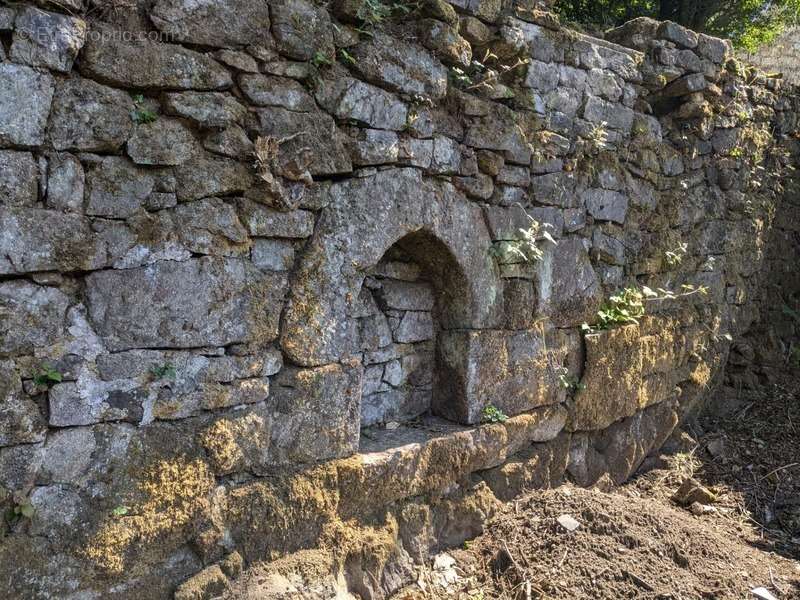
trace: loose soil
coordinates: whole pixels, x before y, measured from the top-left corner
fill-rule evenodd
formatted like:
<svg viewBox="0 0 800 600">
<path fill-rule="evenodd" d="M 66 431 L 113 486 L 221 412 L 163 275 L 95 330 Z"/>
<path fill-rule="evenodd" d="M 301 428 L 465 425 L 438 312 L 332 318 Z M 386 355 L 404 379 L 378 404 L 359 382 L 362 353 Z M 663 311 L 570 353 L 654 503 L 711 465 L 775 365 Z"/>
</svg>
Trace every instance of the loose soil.
<svg viewBox="0 0 800 600">
<path fill-rule="evenodd" d="M 662 456 L 649 460 L 628 484 L 614 489 L 601 485 L 589 490 L 567 485 L 554 490 L 533 491 L 504 507 L 487 525 L 484 534 L 461 549 L 450 551 L 420 573 L 419 583 L 394 596 L 398 600 L 414 600 L 424 598 L 491 599 L 601 599 L 636 598 L 665 600 L 758 598 L 752 591 L 759 587 L 779 599 L 800 598 L 800 414 L 800 378 L 787 376 L 781 384 L 744 392 L 724 388 L 717 396 L 716 417 L 704 418 L 671 440 Z M 718 496 L 716 501 L 702 509 L 695 505 L 695 513 L 670 499 L 684 479 L 690 475 Z M 570 532 L 557 521 L 566 514 L 578 521 L 578 528 Z"/>
</svg>

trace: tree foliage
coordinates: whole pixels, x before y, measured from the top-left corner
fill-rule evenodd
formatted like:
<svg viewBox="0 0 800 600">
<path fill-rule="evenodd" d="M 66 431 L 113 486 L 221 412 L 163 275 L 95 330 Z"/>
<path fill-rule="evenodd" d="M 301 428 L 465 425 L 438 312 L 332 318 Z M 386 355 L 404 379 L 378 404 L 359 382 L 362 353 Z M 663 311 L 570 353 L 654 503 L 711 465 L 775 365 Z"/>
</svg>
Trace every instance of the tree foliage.
<svg viewBox="0 0 800 600">
<path fill-rule="evenodd" d="M 557 0 L 555 7 L 564 19 L 593 27 L 613 27 L 638 16 L 646 16 L 662 20 L 672 20 L 696 31 L 732 39 L 736 45 L 750 51 L 772 40 L 789 24 L 796 24 L 800 15 L 800 0 L 629 0 Z"/>
</svg>

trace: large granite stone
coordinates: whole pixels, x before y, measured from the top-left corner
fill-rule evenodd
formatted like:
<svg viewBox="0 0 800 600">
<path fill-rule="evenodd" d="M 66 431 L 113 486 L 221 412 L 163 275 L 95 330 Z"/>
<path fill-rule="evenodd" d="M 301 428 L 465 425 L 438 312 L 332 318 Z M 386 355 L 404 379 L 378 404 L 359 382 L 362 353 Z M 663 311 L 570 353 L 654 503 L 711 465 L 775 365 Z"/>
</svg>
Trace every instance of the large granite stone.
<svg viewBox="0 0 800 600">
<path fill-rule="evenodd" d="M 0 63 L 0 89 L 4 90 L 0 96 L 0 146 L 38 146 L 44 142 L 45 129 L 53 97 L 54 85 L 52 76 L 35 70 L 30 67 L 8 63 Z"/>
<path fill-rule="evenodd" d="M 202 127 L 215 128 L 220 128 L 243 122 L 248 110 L 230 95 L 217 92 L 177 92 L 164 94 L 164 108 L 166 112 L 189 119 Z"/>
<path fill-rule="evenodd" d="M 177 183 L 176 193 L 179 201 L 190 201 L 206 197 L 226 195 L 241 193 L 248 189 L 253 183 L 253 174 L 247 164 L 227 158 L 216 156 L 207 153 L 203 153 L 176 168 L 175 174 Z"/>
<path fill-rule="evenodd" d="M 87 174 L 87 190 L 88 200 L 86 212 L 90 215 L 117 218 L 125 218 L 130 216 L 134 213 L 143 205 L 154 190 L 155 179 L 152 173 L 138 167 L 126 158 L 120 157 L 106 157 Z"/>
<path fill-rule="evenodd" d="M 320 105 L 337 118 L 343 120 L 354 120 L 364 125 L 378 129 L 401 130 L 407 127 L 408 109 L 396 96 L 379 88 L 355 79 L 345 77 L 332 80 L 321 80 L 315 92 L 316 98 Z"/>
<path fill-rule="evenodd" d="M 253 130 L 256 135 L 267 136 L 286 141 L 280 145 L 280 153 L 279 160 L 287 160 L 302 152 L 310 152 L 310 162 L 308 169 L 311 175 L 331 175 L 352 172 L 352 164 L 343 144 L 343 136 L 330 116 L 322 112 L 306 113 L 294 112 L 281 107 L 256 109 L 257 122 Z"/>
<path fill-rule="evenodd" d="M 31 153 L 25 152 L 0 150 L 0 205 L 11 206 L 30 206 L 38 200 L 39 182 L 38 166 Z"/>
<path fill-rule="evenodd" d="M 268 403 L 272 413 L 273 425 L 271 440 L 275 463 L 284 464 L 311 462 L 354 454 L 358 449 L 360 418 L 360 397 L 362 370 L 360 366 L 329 365 L 312 369 L 285 368 L 275 377 L 272 397 Z"/>
<path fill-rule="evenodd" d="M 24 280 L 0 282 L 0 314 L 4 315 L 0 322 L 0 355 L 11 355 L 32 354 L 35 349 L 46 348 L 59 341 L 63 334 L 65 317 L 70 301 L 68 297 L 56 288 L 40 286 Z"/>
<path fill-rule="evenodd" d="M 646 457 L 660 448 L 671 434 L 678 423 L 677 403 L 673 401 L 659 404 L 620 421 L 601 431 L 572 435 L 568 467 L 568 472 L 579 486 L 592 486 L 606 474 L 614 483 L 620 485 L 636 471 Z"/>
<path fill-rule="evenodd" d="M 586 365 L 582 381 L 585 387 L 576 394 L 570 412 L 569 429 L 573 431 L 604 429 L 616 421 L 634 415 L 640 408 L 640 389 L 642 385 L 642 353 L 640 347 L 640 327 L 634 324 L 585 335 Z"/>
<path fill-rule="evenodd" d="M 376 30 L 369 38 L 353 48 L 351 52 L 355 60 L 353 68 L 370 82 L 396 92 L 412 95 L 417 95 L 436 100 L 442 99 L 447 91 L 447 70 L 440 62 L 425 50 Z"/>
<path fill-rule="evenodd" d="M 299 239 L 311 236 L 314 228 L 314 214 L 306 210 L 281 211 L 247 200 L 241 200 L 240 205 L 240 212 L 244 223 L 251 236 Z"/>
<path fill-rule="evenodd" d="M 264 0 L 215 0 L 200 2 L 193 0 L 159 0 L 150 13 L 150 18 L 159 30 L 174 40 L 204 46 L 231 47 L 255 44 L 264 44 L 269 38 L 270 17 L 268 3 Z"/>
<path fill-rule="evenodd" d="M 318 53 L 324 56 L 331 57 L 334 51 L 332 24 L 326 10 L 304 0 L 282 0 L 271 4 L 272 18 L 272 31 L 278 51 L 293 59 L 305 61 L 312 59 Z"/>
<path fill-rule="evenodd" d="M 569 355 L 574 352 L 577 340 L 557 331 L 548 332 L 545 339 L 541 328 L 534 330 L 508 331 L 444 331 L 440 333 L 437 345 L 439 371 L 439 385 L 434 394 L 433 409 L 436 414 L 464 423 L 477 423 L 481 421 L 483 408 L 491 405 L 509 415 L 519 414 L 537 407 L 562 402 L 565 397 L 565 389 L 560 383 L 557 369 L 564 366 Z"/>
<path fill-rule="evenodd" d="M 278 320 L 286 285 L 285 276 L 265 273 L 245 261 L 234 259 L 205 257 L 182 262 L 160 262 L 147 267 L 118 271 L 103 271 L 90 274 L 87 278 L 87 295 L 90 318 L 107 345 L 113 351 L 134 348 L 173 346 L 179 348 L 203 346 L 220 346 L 234 343 L 267 342 L 277 337 Z"/>
<path fill-rule="evenodd" d="M 543 260 L 536 263 L 536 279 L 539 302 L 538 314 L 547 316 L 552 323 L 559 327 L 576 327 L 587 321 L 592 320 L 602 301 L 603 293 L 599 279 L 593 267 L 583 242 L 580 238 L 570 237 L 558 241 L 558 246 L 546 242 Z"/>
<path fill-rule="evenodd" d="M 42 271 L 65 271 L 86 270 L 102 267 L 105 260 L 105 248 L 99 239 L 93 232 L 87 219 L 80 215 L 63 213 L 59 211 L 34 208 L 18 207 L 0 209 L 0 274 L 9 274 Z"/>
<path fill-rule="evenodd" d="M 133 101 L 128 94 L 86 79 L 76 77 L 59 81 L 56 90 L 53 110 L 47 134 L 56 150 L 71 150 L 97 152 L 117 152 L 129 137 L 133 126 L 130 114 L 134 107 Z"/>
<path fill-rule="evenodd" d="M 143 165 L 180 165 L 194 157 L 198 152 L 199 146 L 192 133 L 184 124 L 177 120 L 165 118 L 161 118 L 153 122 L 138 124 L 127 143 L 127 153 L 135 163 Z"/>
<path fill-rule="evenodd" d="M 502 288 L 489 250 L 491 243 L 478 208 L 459 196 L 451 186 L 424 180 L 415 169 L 382 170 L 374 176 L 335 183 L 328 191 L 330 203 L 322 212 L 310 244 L 296 274 L 281 336 L 283 348 L 295 363 L 311 366 L 333 362 L 351 352 L 357 337 L 353 321 L 348 317 L 353 311 L 365 275 L 394 243 L 405 238 L 403 248 L 415 261 L 427 268 L 442 303 L 442 324 L 446 327 L 479 327 L 497 324 L 502 303 Z"/>
<path fill-rule="evenodd" d="M 302 85 L 293 79 L 256 74 L 244 74 L 239 77 L 239 85 L 246 98 L 253 104 L 259 106 L 276 106 L 285 108 L 289 110 L 306 112 L 316 109 L 314 100 Z"/>
<path fill-rule="evenodd" d="M 82 212 L 84 199 L 85 185 L 85 174 L 81 163 L 75 156 L 65 153 L 55 153 L 48 157 L 47 192 L 46 202 L 48 207 L 71 212 Z"/>
<path fill-rule="evenodd" d="M 16 19 L 13 39 L 10 54 L 12 61 L 35 67 L 41 67 L 65 73 L 69 72 L 78 53 L 84 44 L 87 29 L 86 22 L 82 19 L 45 11 L 29 6 L 19 12 Z"/>
<path fill-rule="evenodd" d="M 157 43 L 144 36 L 123 37 L 102 27 L 92 31 L 85 46 L 80 63 L 81 72 L 86 76 L 121 87 L 138 88 L 151 88 L 173 90 L 215 90 L 228 88 L 233 84 L 230 73 L 209 56 L 173 44 Z"/>
</svg>

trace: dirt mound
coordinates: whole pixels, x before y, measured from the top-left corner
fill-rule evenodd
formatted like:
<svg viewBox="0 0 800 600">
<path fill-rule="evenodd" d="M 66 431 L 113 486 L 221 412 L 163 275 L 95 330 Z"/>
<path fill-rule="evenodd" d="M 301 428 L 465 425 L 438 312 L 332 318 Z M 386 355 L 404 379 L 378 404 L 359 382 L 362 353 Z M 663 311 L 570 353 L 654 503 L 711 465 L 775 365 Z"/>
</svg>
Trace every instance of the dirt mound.
<svg viewBox="0 0 800 600">
<path fill-rule="evenodd" d="M 395 596 L 399 600 L 423 598 L 497 599 L 559 598 L 570 599 L 643 598 L 680 600 L 702 598 L 725 599 L 754 598 L 753 590 L 759 588 L 779 599 L 800 598 L 800 464 L 800 380 L 788 378 L 783 383 L 747 392 L 723 389 L 718 396 L 718 416 L 701 420 L 691 431 L 674 437 L 665 449 L 670 453 L 647 461 L 638 477 L 621 487 L 606 491 L 565 486 L 555 490 L 534 491 L 509 504 L 487 524 L 484 534 L 461 549 L 440 556 L 432 566 L 421 573 L 417 585 Z M 671 497 L 689 476 L 711 492 L 707 505 L 678 506 Z"/>
</svg>

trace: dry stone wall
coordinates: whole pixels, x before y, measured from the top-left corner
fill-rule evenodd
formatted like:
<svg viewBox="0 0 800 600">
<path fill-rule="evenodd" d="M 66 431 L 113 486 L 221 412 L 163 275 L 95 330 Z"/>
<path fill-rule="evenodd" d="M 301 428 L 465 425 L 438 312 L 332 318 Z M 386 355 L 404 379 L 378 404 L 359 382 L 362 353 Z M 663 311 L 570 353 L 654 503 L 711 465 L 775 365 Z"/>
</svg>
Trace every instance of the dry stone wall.
<svg viewBox="0 0 800 600">
<path fill-rule="evenodd" d="M 638 19 L 597 40 L 563 28 L 542 6 L 523 0 L 428 1 L 387 11 L 375 2 L 280 0 L 42 2 L 0 6 L 0 504 L 0 589 L 6 598 L 208 598 L 224 593 L 244 565 L 272 559 L 276 575 L 265 579 L 259 597 L 297 597 L 301 589 L 383 598 L 401 585 L 430 553 L 476 534 L 497 505 L 529 487 L 625 480 L 720 383 L 730 354 L 734 380 L 747 383 L 754 348 L 770 348 L 773 367 L 796 347 L 798 214 L 796 89 L 732 61 L 729 43 L 664 23 Z M 586 333 L 611 295 L 631 285 L 674 291 L 703 287 L 708 293 L 652 300 L 638 323 Z M 300 552 L 332 574 L 329 580 L 286 579 L 291 554 Z"/>
</svg>

